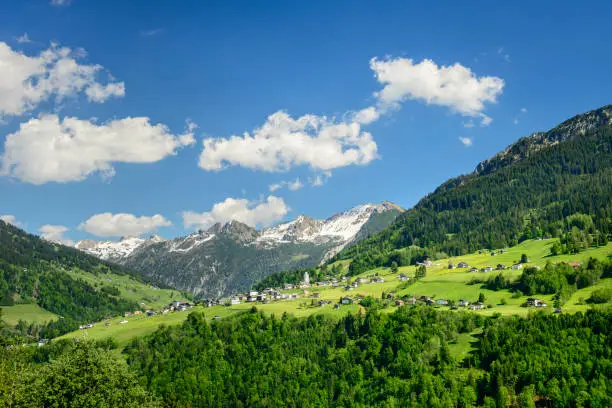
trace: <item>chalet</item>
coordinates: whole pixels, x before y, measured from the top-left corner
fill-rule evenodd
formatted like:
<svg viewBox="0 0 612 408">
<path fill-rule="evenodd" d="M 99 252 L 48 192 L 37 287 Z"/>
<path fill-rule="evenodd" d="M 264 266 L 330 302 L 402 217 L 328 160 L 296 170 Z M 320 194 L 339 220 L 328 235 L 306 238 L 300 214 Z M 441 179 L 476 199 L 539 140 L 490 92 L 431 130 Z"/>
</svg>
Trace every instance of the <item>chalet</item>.
<svg viewBox="0 0 612 408">
<path fill-rule="evenodd" d="M 166 309 L 168 308 L 164 309 L 162 312 L 162 315 L 167 315 L 170 311 L 170 309 Z"/>
<path fill-rule="evenodd" d="M 380 277 L 375 277 L 371 279 L 371 282 L 374 283 L 384 283 L 384 278 Z"/>
<path fill-rule="evenodd" d="M 481 310 L 485 308 L 485 306 L 484 304 L 480 302 L 477 302 L 469 306 L 470 310 Z"/>
<path fill-rule="evenodd" d="M 431 260 L 427 259 L 422 263 L 427 267 L 429 267 L 433 265 L 433 262 Z"/>
<path fill-rule="evenodd" d="M 128 317 L 132 316 L 132 313 L 130 312 L 124 312 L 124 317 Z"/>
<path fill-rule="evenodd" d="M 356 282 L 353 282 L 351 286 L 354 288 L 358 288 L 359 286 L 359 282 L 355 281 Z"/>
<path fill-rule="evenodd" d="M 318 301 L 318 305 L 321 307 L 327 305 L 327 304 L 331 304 L 331 301 L 324 299 Z"/>
<path fill-rule="evenodd" d="M 471 267 L 473 268 L 470 268 L 470 272 L 478 272 L 479 270 L 479 269 L 475 267 Z"/>
<path fill-rule="evenodd" d="M 443 299 L 439 299 L 435 301 L 436 305 L 441 306 L 447 306 L 449 304 L 448 300 Z"/>
<path fill-rule="evenodd" d="M 119 322 L 120 324 L 124 324 L 128 323 L 128 320 L 124 319 Z"/>
<path fill-rule="evenodd" d="M 498 254 L 494 251 L 493 251 L 489 254 L 492 256 L 496 256 Z"/>
<path fill-rule="evenodd" d="M 405 281 L 409 280 L 409 278 L 406 274 L 402 273 L 398 275 L 398 279 L 401 281 Z"/>
<path fill-rule="evenodd" d="M 265 301 L 267 298 L 266 294 L 262 293 L 261 293 L 257 295 L 256 300 L 259 301 Z"/>
<path fill-rule="evenodd" d="M 512 264 L 511 269 L 515 270 L 519 270 L 523 268 L 522 264 L 520 263 L 518 263 L 513 265 Z"/>
<path fill-rule="evenodd" d="M 37 346 L 39 347 L 43 346 L 47 344 L 49 340 L 47 339 L 41 339 L 37 342 Z"/>
<path fill-rule="evenodd" d="M 489 266 L 488 266 L 481 268 L 480 272 L 489 272 L 493 271 L 493 267 Z"/>
<path fill-rule="evenodd" d="M 361 284 L 366 283 L 369 281 L 366 278 L 360 277 L 356 279 L 355 282 L 356 283 Z"/>
<path fill-rule="evenodd" d="M 458 303 L 458 306 L 465 307 L 469 306 L 470 302 L 469 301 L 464 299 L 460 299 Z"/>
<path fill-rule="evenodd" d="M 81 325 L 80 324 L 79 329 L 81 329 L 82 330 L 92 328 L 94 327 L 94 324 L 92 323 L 89 324 Z"/>
<path fill-rule="evenodd" d="M 249 291 L 248 295 L 251 296 L 252 296 L 256 297 L 259 293 L 256 291 Z"/>
<path fill-rule="evenodd" d="M 469 264 L 468 264 L 465 262 L 462 261 L 458 263 L 458 268 L 469 268 Z"/>
<path fill-rule="evenodd" d="M 354 302 L 354 300 L 352 298 L 348 297 L 345 297 L 341 298 L 341 304 L 353 304 Z"/>
<path fill-rule="evenodd" d="M 241 303 L 240 299 L 236 297 L 232 297 L 230 300 L 230 304 L 233 305 L 237 305 Z"/>
<path fill-rule="evenodd" d="M 434 302 L 432 298 L 427 296 L 421 296 L 419 299 L 419 301 L 423 302 L 429 305 L 433 304 Z"/>
<path fill-rule="evenodd" d="M 133 314 L 134 316 L 139 315 L 143 314 L 142 313 L 142 311 L 138 310 L 134 311 Z"/>
<path fill-rule="evenodd" d="M 348 286 L 346 286 L 343 288 L 347 291 L 351 291 L 354 290 L 354 287 L 352 286 L 346 285 Z"/>
<path fill-rule="evenodd" d="M 506 265 L 502 264 L 497 264 L 497 265 L 496 269 L 499 270 L 504 270 L 506 269 Z"/>
<path fill-rule="evenodd" d="M 528 298 L 526 304 L 527 307 L 546 307 L 547 305 L 546 303 L 537 298 Z"/>
<path fill-rule="evenodd" d="M 404 306 L 405 302 L 403 300 L 399 299 L 395 301 L 395 305 L 399 307 L 402 306 Z"/>
<path fill-rule="evenodd" d="M 448 265 L 448 269 L 455 269 L 456 267 L 457 266 L 453 263 L 449 263 Z"/>
<path fill-rule="evenodd" d="M 405 302 L 406 305 L 415 305 L 417 303 L 417 299 L 415 297 L 412 297 L 408 298 Z"/>
<path fill-rule="evenodd" d="M 289 284 L 285 283 L 284 285 L 284 289 L 286 290 L 290 290 L 294 289 L 294 285 L 293 284 Z"/>
<path fill-rule="evenodd" d="M 248 296 L 247 301 L 248 302 L 255 302 L 257 301 L 257 297 L 255 296 Z"/>
<path fill-rule="evenodd" d="M 146 316 L 148 317 L 155 316 L 157 313 L 156 312 L 152 310 L 148 310 L 147 312 L 146 310 Z"/>
</svg>

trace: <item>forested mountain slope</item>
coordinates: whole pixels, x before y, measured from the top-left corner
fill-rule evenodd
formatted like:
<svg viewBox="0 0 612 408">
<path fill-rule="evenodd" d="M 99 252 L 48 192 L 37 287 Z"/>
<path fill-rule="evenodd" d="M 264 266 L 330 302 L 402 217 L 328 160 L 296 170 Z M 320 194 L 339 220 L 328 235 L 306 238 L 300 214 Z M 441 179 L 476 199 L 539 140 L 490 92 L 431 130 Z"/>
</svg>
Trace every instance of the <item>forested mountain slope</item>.
<svg viewBox="0 0 612 408">
<path fill-rule="evenodd" d="M 43 240 L 36 236 L 27 233 L 7 223 L 0 221 L 0 307 L 12 305 L 16 303 L 34 303 L 62 317 L 58 320 L 50 323 L 41 329 L 39 335 L 48 338 L 77 328 L 79 324 L 100 320 L 104 317 L 138 309 L 139 305 L 118 295 L 116 288 L 96 288 L 83 280 L 75 278 L 69 271 L 76 270 L 97 274 L 129 275 L 134 279 L 146 282 L 139 274 L 121 266 L 105 262 L 75 249 Z"/>
<path fill-rule="evenodd" d="M 341 252 L 335 259 L 352 259 L 351 272 L 357 273 L 375 266 L 389 265 L 394 261 L 402 266 L 425 256 L 448 255 L 459 255 L 485 248 L 493 249 L 514 245 L 524 239 L 545 235 L 560 236 L 569 228 L 567 217 L 577 214 L 588 214 L 593 220 L 592 230 L 604 239 L 611 233 L 612 201 L 612 106 L 607 106 L 575 117 L 547 132 L 534 134 L 520 140 L 492 158 L 479 164 L 473 173 L 450 179 L 424 198 L 413 208 L 400 215 L 394 223 L 379 233 Z"/>
</svg>

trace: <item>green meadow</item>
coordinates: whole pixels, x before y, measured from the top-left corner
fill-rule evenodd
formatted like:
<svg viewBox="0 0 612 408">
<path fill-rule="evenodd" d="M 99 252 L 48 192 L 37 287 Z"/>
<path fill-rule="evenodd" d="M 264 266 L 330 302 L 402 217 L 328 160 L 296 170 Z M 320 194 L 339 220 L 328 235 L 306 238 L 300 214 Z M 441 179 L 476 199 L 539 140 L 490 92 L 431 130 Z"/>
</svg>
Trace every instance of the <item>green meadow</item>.
<svg viewBox="0 0 612 408">
<path fill-rule="evenodd" d="M 0 306 L 2 310 L 2 318 L 8 325 L 16 325 L 21 320 L 32 323 L 43 323 L 57 319 L 56 315 L 46 310 L 35 304 L 17 304 L 19 305 L 7 306 Z"/>
<path fill-rule="evenodd" d="M 505 253 L 494 256 L 487 250 L 463 256 L 437 260 L 428 268 L 426 277 L 413 283 L 406 284 L 398 279 L 399 272 L 413 277 L 416 270 L 415 266 L 400 267 L 398 272 L 394 273 L 388 268 L 378 268 L 350 278 L 379 276 L 385 278 L 383 283 L 367 283 L 347 292 L 343 287 L 333 288 L 329 286 L 290 290 L 283 293 L 298 293 L 300 298 L 292 300 L 275 301 L 268 303 L 243 303 L 231 306 L 199 307 L 193 310 L 202 310 L 211 319 L 215 316 L 224 317 L 249 310 L 254 307 L 263 312 L 280 316 L 285 313 L 300 317 L 318 314 L 338 317 L 364 310 L 359 304 L 341 305 L 337 310 L 332 306 L 346 296 L 354 298 L 369 296 L 380 298 L 385 294 L 391 293 L 396 296 L 413 295 L 418 297 L 423 295 L 438 299 L 455 300 L 464 299 L 476 303 L 480 293 L 484 293 L 486 309 L 474 312 L 486 315 L 498 313 L 505 315 L 528 315 L 534 308 L 521 307 L 528 296 L 514 298 L 509 290 L 492 291 L 482 288 L 480 284 L 469 284 L 475 278 L 483 280 L 501 273 L 512 279 L 518 279 L 523 270 L 510 270 L 487 272 L 471 272 L 467 269 L 448 269 L 448 263 L 466 262 L 472 267 L 496 266 L 501 263 L 508 267 L 520 260 L 522 254 L 526 254 L 531 260 L 525 266 L 543 266 L 548 262 L 584 262 L 590 257 L 604 259 L 612 256 L 612 242 L 605 247 L 593 248 L 576 255 L 550 256 L 550 246 L 554 243 L 554 239 L 526 241 L 514 247 L 505 249 Z M 166 315 L 147 317 L 140 315 L 127 318 L 127 324 L 118 323 L 124 318 L 116 318 L 96 324 L 94 328 L 65 334 L 62 338 L 86 337 L 98 339 L 113 337 L 122 348 L 131 338 L 151 333 L 162 324 L 168 325 L 183 323 L 189 312 L 172 312 Z M 81 273 L 82 279 L 92 279 L 91 283 L 116 285 L 121 291 L 121 296 L 129 296 L 136 301 L 142 301 L 152 307 L 158 307 L 177 299 L 182 299 L 177 291 L 156 289 L 134 281 L 127 277 L 100 277 Z M 584 302 L 596 288 L 612 287 L 612 279 L 604 279 L 594 286 L 577 290 L 563 307 L 564 312 L 584 311 L 590 307 Z M 476 333 L 461 335 L 451 346 L 452 353 L 462 358 L 472 349 Z M 538 295 L 549 305 L 545 309 L 552 313 L 553 295 Z M 330 300 L 333 304 L 318 306 L 319 299 Z M 351 261 L 341 261 L 345 272 Z M 397 308 L 392 306 L 381 310 L 390 313 Z M 319 298 L 312 298 L 312 293 L 319 293 Z M 450 309 L 445 306 L 438 308 L 445 310 Z"/>
</svg>

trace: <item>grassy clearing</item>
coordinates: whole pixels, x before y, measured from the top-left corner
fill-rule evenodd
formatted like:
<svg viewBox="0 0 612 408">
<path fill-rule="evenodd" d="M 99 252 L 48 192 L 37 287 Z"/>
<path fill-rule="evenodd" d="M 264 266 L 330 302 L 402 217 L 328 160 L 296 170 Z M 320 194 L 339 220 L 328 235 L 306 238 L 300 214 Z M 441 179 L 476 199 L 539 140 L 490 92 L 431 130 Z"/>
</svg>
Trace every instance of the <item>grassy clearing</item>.
<svg viewBox="0 0 612 408">
<path fill-rule="evenodd" d="M 168 304 L 175 300 L 182 301 L 187 300 L 181 291 L 169 289 L 161 289 L 145 283 L 140 282 L 127 275 L 103 274 L 94 274 L 78 270 L 69 272 L 74 278 L 81 279 L 93 286 L 99 289 L 105 286 L 109 286 L 116 287 L 120 292 L 120 297 L 140 304 L 144 303 L 145 307 L 156 309 Z"/>
<path fill-rule="evenodd" d="M 31 323 L 43 323 L 54 320 L 58 320 L 56 315 L 46 310 L 35 304 L 18 304 L 20 305 L 6 306 L 1 306 L 2 312 L 2 319 L 8 324 L 12 326 L 16 325 L 21 320 Z"/>
<path fill-rule="evenodd" d="M 480 327 L 470 333 L 463 333 L 458 336 L 457 340 L 449 343 L 449 350 L 451 354 L 457 362 L 460 362 L 468 356 L 471 351 L 476 350 L 476 344 L 479 340 L 477 336 L 482 333 L 483 329 Z"/>
</svg>

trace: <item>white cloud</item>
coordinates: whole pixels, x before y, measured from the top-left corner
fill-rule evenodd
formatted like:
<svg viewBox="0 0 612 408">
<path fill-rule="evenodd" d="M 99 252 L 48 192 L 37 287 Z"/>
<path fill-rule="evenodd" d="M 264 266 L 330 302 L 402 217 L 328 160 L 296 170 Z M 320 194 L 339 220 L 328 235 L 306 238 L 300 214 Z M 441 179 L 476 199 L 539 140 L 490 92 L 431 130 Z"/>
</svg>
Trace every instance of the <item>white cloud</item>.
<svg viewBox="0 0 612 408">
<path fill-rule="evenodd" d="M 17 221 L 16 217 L 13 215 L 0 215 L 0 220 L 1 220 L 9 224 L 13 225 L 17 227 L 21 227 L 21 223 Z"/>
<path fill-rule="evenodd" d="M 459 137 L 459 139 L 461 142 L 465 147 L 469 147 L 472 146 L 473 142 L 471 138 L 467 137 Z"/>
<path fill-rule="evenodd" d="M 369 107 L 361 110 L 355 113 L 353 120 L 358 123 L 363 124 L 369 124 L 379 119 L 380 114 L 375 107 Z"/>
<path fill-rule="evenodd" d="M 195 143 L 193 133 L 188 131 L 195 125 L 189 123 L 187 132 L 181 135 L 173 135 L 165 125 L 161 124 L 152 125 L 147 117 L 124 118 L 98 125 L 94 122 L 69 117 L 62 120 L 56 115 L 45 115 L 21 124 L 19 130 L 7 136 L 4 147 L 4 153 L 0 157 L 0 175 L 12 176 L 29 183 L 38 184 L 49 182 L 66 182 L 82 180 L 96 171 L 108 178 L 115 174 L 112 164 L 116 162 L 131 163 L 150 163 L 159 161 L 168 156 L 176 154 L 178 149 Z"/>
<path fill-rule="evenodd" d="M 463 123 L 463 126 L 466 128 L 472 128 L 474 127 L 474 123 L 472 121 L 468 121 L 470 122 Z"/>
<path fill-rule="evenodd" d="M 492 76 L 477 77 L 470 69 L 458 63 L 451 66 L 438 66 L 434 61 L 426 59 L 415 64 L 412 59 L 400 58 L 381 60 L 374 58 L 370 62 L 370 67 L 375 73 L 376 79 L 385 87 L 380 91 L 375 93 L 381 109 L 398 108 L 400 103 L 407 99 L 420 100 L 428 104 L 449 107 L 452 111 L 468 117 L 480 117 L 485 122 L 490 123 L 490 118 L 483 114 L 486 103 L 495 103 L 502 92 L 505 82 L 500 78 Z"/>
<path fill-rule="evenodd" d="M 298 177 L 295 181 L 282 181 L 278 183 L 269 186 L 269 191 L 274 192 L 286 186 L 289 190 L 294 191 L 301 189 L 304 185 Z"/>
<path fill-rule="evenodd" d="M 317 175 L 314 177 L 309 178 L 309 182 L 311 186 L 320 186 L 326 183 L 329 178 L 331 178 L 332 174 L 330 171 L 327 171 Z"/>
<path fill-rule="evenodd" d="M 222 202 L 214 204 L 212 208 L 209 212 L 198 213 L 189 211 L 183 212 L 183 223 L 186 228 L 191 228 L 206 229 L 217 223 L 225 223 L 234 220 L 244 223 L 253 227 L 258 226 L 268 226 L 283 219 L 289 210 L 283 199 L 275 196 L 268 196 L 266 200 L 260 201 L 250 201 L 246 199 L 227 198 Z"/>
<path fill-rule="evenodd" d="M 519 123 L 519 120 L 515 118 L 513 121 L 513 124 L 516 125 Z"/>
<path fill-rule="evenodd" d="M 511 62 L 511 59 L 509 54 L 505 52 L 503 47 L 499 47 L 501 48 L 498 48 L 498 53 L 502 58 L 503 60 L 507 62 Z"/>
<path fill-rule="evenodd" d="M 29 36 L 27 32 L 24 33 L 24 34 L 16 38 L 17 43 L 22 44 L 31 43 L 32 41 Z"/>
<path fill-rule="evenodd" d="M 67 6 L 70 4 L 72 0 L 51 0 L 50 4 L 54 6 Z"/>
<path fill-rule="evenodd" d="M 116 214 L 108 213 L 101 213 L 93 216 L 84 222 L 80 224 L 78 228 L 97 236 L 102 237 L 131 236 L 137 236 L 154 231 L 161 227 L 171 226 L 172 223 L 159 214 L 154 215 L 150 217 L 146 216 L 137 217 L 132 214 L 120 213 Z"/>
<path fill-rule="evenodd" d="M 294 119 L 282 110 L 269 116 L 265 124 L 251 133 L 246 133 L 242 136 L 232 136 L 228 138 L 210 138 L 203 140 L 204 148 L 200 156 L 199 165 L 202 169 L 209 171 L 217 171 L 229 166 L 238 166 L 271 172 L 284 171 L 294 166 L 307 165 L 316 170 L 327 170 L 350 165 L 364 165 L 377 158 L 377 146 L 370 133 L 362 131 L 359 122 L 338 122 L 325 116 L 307 115 Z"/>
<path fill-rule="evenodd" d="M 521 113 L 526 113 L 529 111 L 524 107 L 520 109 Z"/>
<path fill-rule="evenodd" d="M 124 83 L 113 81 L 109 74 L 105 83 L 98 82 L 98 78 L 104 69 L 99 65 L 90 65 L 78 63 L 84 56 L 84 50 L 73 50 L 53 44 L 46 50 L 41 52 L 38 56 L 28 56 L 18 51 L 13 50 L 8 44 L 0 41 L 0 117 L 19 115 L 34 109 L 40 104 L 54 97 L 55 101 L 60 101 L 67 97 L 73 97 L 82 92 L 86 94 L 89 100 L 95 102 L 103 102 L 111 97 L 122 97 L 125 93 Z"/>
<path fill-rule="evenodd" d="M 141 35 L 146 37 L 150 36 L 154 36 L 164 31 L 164 29 L 162 28 L 155 28 L 157 29 L 144 30 L 140 32 Z"/>
<path fill-rule="evenodd" d="M 64 236 L 64 234 L 70 230 L 69 228 L 61 225 L 51 225 L 47 224 L 40 227 L 39 230 L 42 238 L 49 241 L 56 242 L 69 246 L 74 246 L 74 241 Z"/>
</svg>

